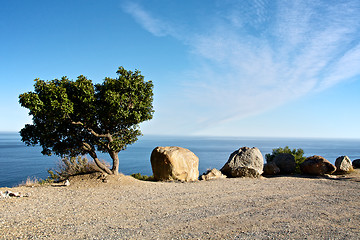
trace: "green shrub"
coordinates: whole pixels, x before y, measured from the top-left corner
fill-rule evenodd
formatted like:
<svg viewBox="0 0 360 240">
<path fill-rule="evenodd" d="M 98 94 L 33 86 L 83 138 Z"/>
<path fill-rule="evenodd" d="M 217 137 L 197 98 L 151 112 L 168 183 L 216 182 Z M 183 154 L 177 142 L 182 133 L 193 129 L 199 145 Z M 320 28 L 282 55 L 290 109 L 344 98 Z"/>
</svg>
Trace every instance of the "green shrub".
<svg viewBox="0 0 360 240">
<path fill-rule="evenodd" d="M 291 155 L 293 155 L 295 159 L 296 167 L 295 171 L 298 173 L 300 173 L 300 164 L 307 158 L 303 156 L 304 152 L 304 150 L 300 148 L 298 149 L 292 149 L 292 150 L 287 146 L 283 148 L 281 148 L 281 147 L 273 149 L 271 154 L 267 154 L 265 155 L 266 161 L 267 163 L 272 162 L 276 155 L 283 153 L 293 154 Z"/>
<path fill-rule="evenodd" d="M 139 173 L 135 173 L 130 175 L 136 179 L 146 181 L 151 181 L 153 180 L 153 176 L 142 175 Z"/>
<path fill-rule="evenodd" d="M 83 158 L 80 156 L 76 157 L 71 157 L 70 159 L 66 157 L 62 159 L 58 162 L 57 169 L 54 169 L 48 170 L 49 176 L 47 181 L 53 180 L 54 181 L 61 181 L 66 179 L 71 176 L 82 174 L 85 174 L 92 173 L 100 171 L 94 162 L 89 162 L 87 158 Z"/>
<path fill-rule="evenodd" d="M 54 181 L 54 179 L 52 179 L 49 177 L 45 179 L 39 179 L 39 182 L 37 182 L 41 185 L 50 184 L 48 183 L 53 183 Z"/>
</svg>

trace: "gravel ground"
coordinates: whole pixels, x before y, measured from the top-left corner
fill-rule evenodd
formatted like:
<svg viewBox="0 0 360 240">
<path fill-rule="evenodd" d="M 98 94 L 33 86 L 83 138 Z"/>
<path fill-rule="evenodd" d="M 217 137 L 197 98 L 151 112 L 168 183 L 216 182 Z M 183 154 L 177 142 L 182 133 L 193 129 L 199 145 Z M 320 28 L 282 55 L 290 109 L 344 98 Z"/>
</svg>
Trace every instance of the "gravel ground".
<svg viewBox="0 0 360 240">
<path fill-rule="evenodd" d="M 71 185 L 67 187 L 54 186 L 28 187 L 21 187 L 10 189 L 12 191 L 19 191 L 30 194 L 29 197 L 20 198 L 0 199 L 0 239 L 203 239 L 360 239 L 360 171 L 350 176 L 337 176 L 339 178 L 287 176 L 255 179 L 243 178 L 214 180 L 191 183 L 169 182 L 145 182 L 136 180 L 131 177 L 122 175 L 108 178 L 107 184 L 93 176 L 79 176 L 70 180 Z"/>
</svg>

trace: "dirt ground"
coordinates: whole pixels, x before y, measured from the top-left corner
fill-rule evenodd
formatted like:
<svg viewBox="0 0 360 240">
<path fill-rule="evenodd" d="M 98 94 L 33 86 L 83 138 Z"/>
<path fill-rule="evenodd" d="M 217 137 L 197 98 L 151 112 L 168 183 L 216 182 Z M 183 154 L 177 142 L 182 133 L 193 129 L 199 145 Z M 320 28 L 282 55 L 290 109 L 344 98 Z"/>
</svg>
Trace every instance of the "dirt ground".
<svg viewBox="0 0 360 240">
<path fill-rule="evenodd" d="M 188 183 L 174 182 L 146 182 L 122 175 L 110 177 L 104 180 L 95 175 L 76 176 L 70 179 L 70 186 L 53 185 L 34 187 L 19 187 L 10 189 L 2 188 L 0 191 L 10 190 L 29 194 L 29 197 L 0 199 L 0 239 L 175 239 L 359 239 L 360 233 L 360 171 L 358 169 L 351 174 L 320 177 L 306 177 L 298 175 L 256 179 L 246 178 L 236 178 Z"/>
</svg>

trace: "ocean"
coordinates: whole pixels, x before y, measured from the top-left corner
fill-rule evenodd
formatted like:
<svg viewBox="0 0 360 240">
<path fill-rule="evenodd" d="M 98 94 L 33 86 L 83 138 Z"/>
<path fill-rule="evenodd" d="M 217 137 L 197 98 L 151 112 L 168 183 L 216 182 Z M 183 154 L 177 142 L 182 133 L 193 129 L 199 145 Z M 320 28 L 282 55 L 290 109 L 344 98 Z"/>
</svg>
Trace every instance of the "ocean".
<svg viewBox="0 0 360 240">
<path fill-rule="evenodd" d="M 153 149 L 158 146 L 178 146 L 187 148 L 196 154 L 199 158 L 199 172 L 200 174 L 211 168 L 215 168 L 220 169 L 226 162 L 233 151 L 245 146 L 259 148 L 263 155 L 265 160 L 265 154 L 271 153 L 274 148 L 289 146 L 291 148 L 303 148 L 305 156 L 319 155 L 324 157 L 334 164 L 337 157 L 347 155 L 351 160 L 360 159 L 360 139 L 314 139 L 292 138 L 268 138 L 246 137 L 181 137 L 159 136 L 150 136 L 146 135 L 140 137 L 138 141 L 132 145 L 129 145 L 127 149 L 119 153 L 120 163 L 120 172 L 127 175 L 135 173 L 140 173 L 144 175 L 152 175 L 152 171 L 150 161 L 150 155 Z M 0 187 L 13 187 L 25 181 L 28 177 L 40 179 L 45 179 L 48 175 L 47 170 L 55 168 L 60 159 L 58 156 L 42 156 L 40 146 L 33 147 L 27 146 L 21 141 L 18 133 L 0 133 Z M 98 156 L 111 164 L 110 158 L 105 154 L 100 154 Z"/>
</svg>

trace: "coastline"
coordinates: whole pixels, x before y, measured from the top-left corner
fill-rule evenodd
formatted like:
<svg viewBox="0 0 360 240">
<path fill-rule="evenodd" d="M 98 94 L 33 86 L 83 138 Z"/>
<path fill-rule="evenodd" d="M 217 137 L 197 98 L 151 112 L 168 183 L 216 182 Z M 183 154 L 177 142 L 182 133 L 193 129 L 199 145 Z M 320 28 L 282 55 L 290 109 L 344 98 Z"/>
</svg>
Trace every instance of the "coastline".
<svg viewBox="0 0 360 240">
<path fill-rule="evenodd" d="M 158 146 L 180 146 L 188 149 L 195 153 L 199 158 L 199 170 L 200 174 L 209 169 L 215 168 L 220 169 L 228 159 L 230 154 L 234 151 L 244 146 L 253 147 L 258 147 L 264 156 L 275 148 L 288 146 L 291 148 L 303 148 L 305 156 L 320 155 L 324 157 L 334 164 L 336 158 L 343 155 L 347 155 L 352 160 L 360 158 L 360 140 L 324 140 L 326 141 L 297 138 L 284 138 L 230 137 L 197 137 L 161 136 L 145 135 L 139 139 L 136 143 L 129 145 L 127 149 L 119 153 L 120 163 L 120 169 L 124 174 L 129 175 L 135 173 L 140 173 L 143 175 L 152 175 L 150 160 L 150 155 L 153 149 Z M 8 186 L 9 187 L 17 185 L 29 178 L 46 179 L 48 175 L 47 170 L 55 167 L 60 158 L 54 156 L 42 156 L 40 147 L 28 147 L 22 142 L 17 134 L 11 134 L 7 136 L 0 135 L 0 187 Z M 112 162 L 108 155 L 99 153 L 99 157 L 105 161 Z"/>
<path fill-rule="evenodd" d="M 12 190 L 31 194 L 29 198 L 0 199 L 0 208 L 7 211 L 0 211 L 0 238 L 22 238 L 81 239 L 222 239 L 277 239 L 281 238 L 304 239 L 358 239 L 360 232 L 358 225 L 360 221 L 360 172 L 358 168 L 353 174 L 331 177 L 317 177 L 283 176 L 257 179 L 243 178 L 222 179 L 213 181 L 202 181 L 191 183 L 167 182 L 143 182 L 124 175 L 110 177 L 106 183 L 89 176 L 77 176 L 70 180 L 72 184 L 68 187 L 59 187 L 45 186 L 29 188 L 25 187 L 12 188 Z"/>
</svg>

